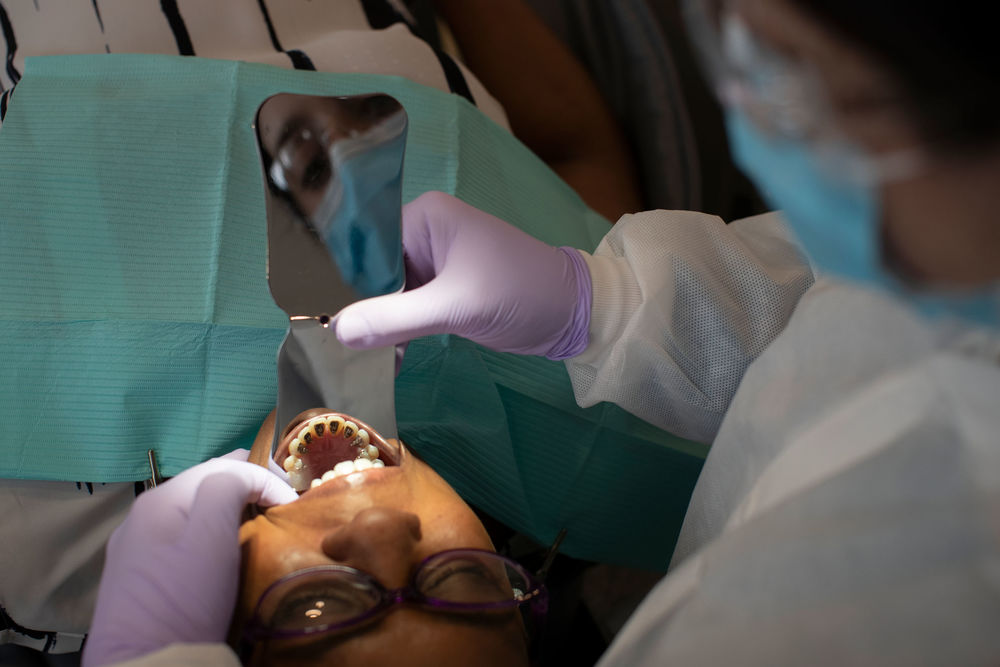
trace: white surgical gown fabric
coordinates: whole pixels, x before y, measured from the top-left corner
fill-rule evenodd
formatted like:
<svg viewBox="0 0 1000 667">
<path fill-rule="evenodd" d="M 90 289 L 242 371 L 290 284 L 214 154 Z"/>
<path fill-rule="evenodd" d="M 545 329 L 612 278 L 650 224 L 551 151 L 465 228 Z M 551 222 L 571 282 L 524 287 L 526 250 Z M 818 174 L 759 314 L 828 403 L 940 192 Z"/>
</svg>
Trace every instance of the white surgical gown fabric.
<svg viewBox="0 0 1000 667">
<path fill-rule="evenodd" d="M 701 213 L 661 210 L 623 216 L 604 238 L 592 257 L 585 255 L 593 280 L 591 343 L 583 354 L 567 362 L 578 404 L 585 407 L 604 401 L 614 402 L 637 416 L 682 436 L 704 442 L 711 442 L 747 367 L 783 328 L 800 297 L 812 283 L 812 272 L 778 215 L 769 214 L 725 224 L 719 218 Z"/>
<path fill-rule="evenodd" d="M 766 262 L 791 255 L 745 252 L 763 242 L 783 247 L 776 221 L 767 216 L 712 229 L 716 250 L 703 247 L 694 258 L 665 257 L 664 243 L 679 215 L 654 212 L 623 220 L 594 254 L 595 304 L 618 300 L 612 317 L 596 308 L 587 360 L 567 362 L 579 396 L 614 401 L 664 426 L 690 428 L 686 416 L 710 438 L 708 409 L 692 409 L 678 370 L 687 359 L 676 360 L 677 338 L 697 325 L 703 363 L 712 363 L 714 349 L 722 350 L 722 371 L 684 372 L 684 377 L 724 401 L 730 372 L 737 383 L 693 496 L 669 575 L 650 593 L 605 654 L 600 665 L 705 664 L 996 664 L 1000 656 L 1000 381 L 1000 339 L 992 334 L 925 322 L 889 297 L 821 280 L 804 294 L 786 325 L 739 379 L 732 342 L 751 360 L 755 346 L 751 318 L 785 313 L 780 304 L 753 304 L 754 290 L 741 291 L 742 307 L 726 308 L 733 286 L 754 281 L 729 275 L 794 275 L 794 267 L 740 265 L 723 257 Z M 701 288 L 674 289 L 678 267 L 700 267 Z M 724 315 L 708 327 L 688 321 L 684 309 Z M 647 373 L 638 373 L 629 356 L 646 356 Z M 782 298 L 784 293 L 759 291 L 757 299 Z M 681 397 L 681 409 L 657 405 Z M 654 293 L 667 307 L 646 303 Z M 710 302 L 676 303 L 686 297 Z"/>
</svg>

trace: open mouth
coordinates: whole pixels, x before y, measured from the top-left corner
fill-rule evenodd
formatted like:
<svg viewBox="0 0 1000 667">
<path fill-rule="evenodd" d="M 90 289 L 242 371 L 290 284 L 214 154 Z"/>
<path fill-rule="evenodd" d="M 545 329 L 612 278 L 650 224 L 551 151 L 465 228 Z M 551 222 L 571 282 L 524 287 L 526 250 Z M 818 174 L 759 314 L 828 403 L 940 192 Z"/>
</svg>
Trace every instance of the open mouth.
<svg viewBox="0 0 1000 667">
<path fill-rule="evenodd" d="M 328 481 L 351 474 L 400 465 L 401 450 L 388 442 L 367 424 L 355 418 L 338 413 L 331 412 L 308 418 L 296 424 L 282 440 L 274 457 L 288 473 L 291 486 L 300 493 L 319 486 Z"/>
</svg>

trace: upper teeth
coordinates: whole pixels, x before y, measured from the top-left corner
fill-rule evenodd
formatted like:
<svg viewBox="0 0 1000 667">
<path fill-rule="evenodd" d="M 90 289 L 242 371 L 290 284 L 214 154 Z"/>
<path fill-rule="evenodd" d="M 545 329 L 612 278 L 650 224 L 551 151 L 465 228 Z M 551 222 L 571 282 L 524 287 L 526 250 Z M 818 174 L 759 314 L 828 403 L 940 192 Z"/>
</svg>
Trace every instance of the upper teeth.
<svg viewBox="0 0 1000 667">
<path fill-rule="evenodd" d="M 367 469 L 384 467 L 385 463 L 379 457 L 380 452 L 375 445 L 370 444 L 370 436 L 366 430 L 358 427 L 354 422 L 331 416 L 313 418 L 305 423 L 290 444 L 289 453 L 283 463 L 283 467 L 289 474 L 289 482 L 296 491 L 303 491 L 309 488 L 313 488 L 331 479 Z M 304 463 L 302 456 L 308 453 L 309 446 L 324 433 L 351 439 L 351 445 L 358 448 L 357 459 L 339 462 L 333 469 L 326 472 L 319 478 L 309 480 L 304 470 Z"/>
</svg>

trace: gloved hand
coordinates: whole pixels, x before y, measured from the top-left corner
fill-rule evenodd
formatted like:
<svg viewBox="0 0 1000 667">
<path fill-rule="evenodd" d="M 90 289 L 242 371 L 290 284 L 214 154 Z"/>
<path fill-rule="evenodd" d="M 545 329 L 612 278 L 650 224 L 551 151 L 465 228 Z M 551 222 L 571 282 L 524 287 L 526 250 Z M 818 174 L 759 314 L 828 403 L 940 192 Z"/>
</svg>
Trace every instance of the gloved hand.
<svg viewBox="0 0 1000 667">
<path fill-rule="evenodd" d="M 501 220 L 442 192 L 427 192 L 403 208 L 403 242 L 407 259 L 407 286 L 403 293 L 371 298 L 345 307 L 336 318 L 336 334 L 342 343 L 351 348 L 371 348 L 401 343 L 419 336 L 444 333 L 456 334 L 496 350 L 564 359 L 581 353 L 587 347 L 591 305 L 591 281 L 588 267 L 576 249 L 551 247 Z"/>
<path fill-rule="evenodd" d="M 271 505 L 290 502 L 298 496 L 282 478 L 259 466 L 246 462 L 248 450 L 237 450 L 228 455 L 198 465 L 138 497 L 123 523 L 115 530 L 109 542 L 93 620 L 83 655 L 84 667 L 110 664 L 142 656 L 174 643 L 225 642 L 237 595 L 239 562 L 238 533 L 243 507 L 249 503 Z"/>
</svg>

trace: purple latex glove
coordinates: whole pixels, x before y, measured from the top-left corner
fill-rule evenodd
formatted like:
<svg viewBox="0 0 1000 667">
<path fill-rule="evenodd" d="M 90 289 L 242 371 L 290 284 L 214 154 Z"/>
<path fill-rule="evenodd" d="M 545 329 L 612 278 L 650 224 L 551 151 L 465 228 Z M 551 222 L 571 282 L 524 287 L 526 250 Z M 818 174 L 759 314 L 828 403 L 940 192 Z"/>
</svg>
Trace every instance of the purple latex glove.
<svg viewBox="0 0 1000 667">
<path fill-rule="evenodd" d="M 370 348 L 402 343 L 420 336 L 445 333 L 456 334 L 496 350 L 564 359 L 580 354 L 587 346 L 591 306 L 591 278 L 585 262 L 576 249 L 551 247 L 505 222 L 442 192 L 427 192 L 403 208 L 403 242 L 407 259 L 407 286 L 403 293 L 372 298 L 347 306 L 336 319 L 337 337 L 350 348 Z"/>
<path fill-rule="evenodd" d="M 83 667 L 111 664 L 141 656 L 174 643 L 224 642 L 236 600 L 240 557 L 238 533 L 243 507 L 249 503 L 268 505 L 287 503 L 298 497 L 289 484 L 273 472 L 246 461 L 248 450 L 237 450 L 227 455 L 198 465 L 138 497 L 123 523 L 115 530 L 109 542 L 93 620 L 83 655 Z"/>
</svg>

